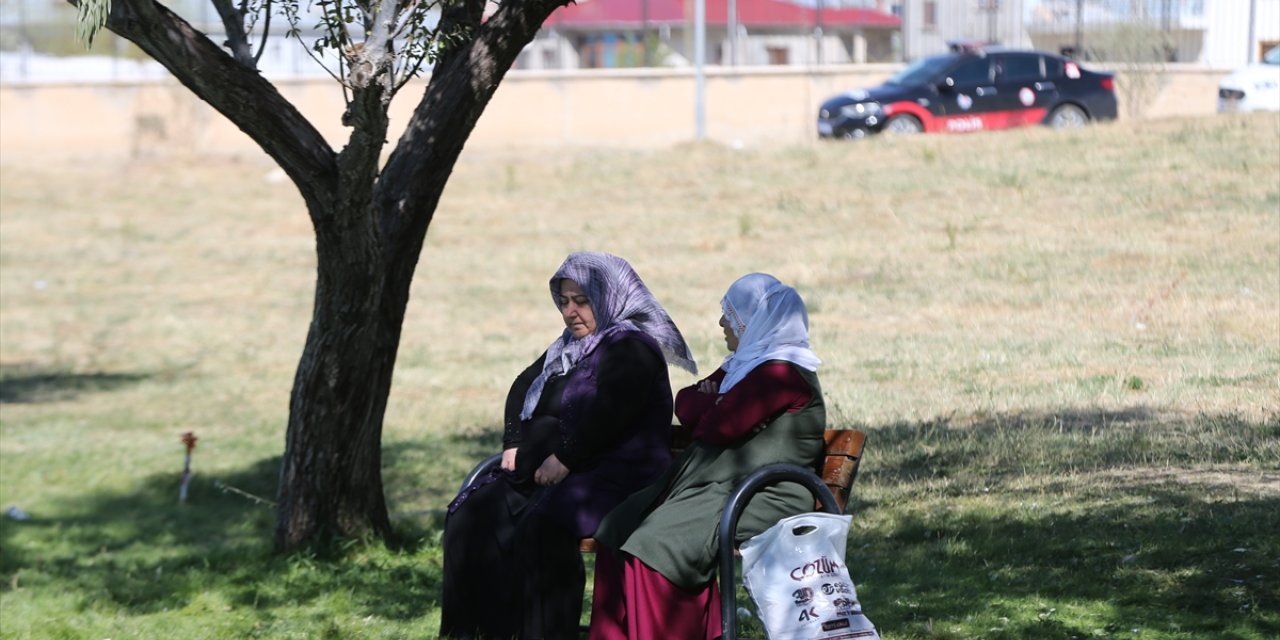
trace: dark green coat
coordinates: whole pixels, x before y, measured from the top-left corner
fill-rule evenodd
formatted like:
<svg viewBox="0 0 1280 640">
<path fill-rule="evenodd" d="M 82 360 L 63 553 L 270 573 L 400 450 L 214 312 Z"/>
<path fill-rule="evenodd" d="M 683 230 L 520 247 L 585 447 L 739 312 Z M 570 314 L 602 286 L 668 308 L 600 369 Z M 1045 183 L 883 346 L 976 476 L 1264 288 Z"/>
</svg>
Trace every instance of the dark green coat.
<svg viewBox="0 0 1280 640">
<path fill-rule="evenodd" d="M 730 447 L 694 442 L 654 484 L 630 496 L 606 516 L 594 536 L 598 542 L 636 557 L 677 585 L 692 590 L 706 585 L 715 574 L 719 521 L 725 502 L 737 484 L 752 472 L 768 464 L 785 462 L 811 469 L 824 448 L 825 409 L 817 374 L 794 366 L 813 389 L 812 400 L 798 412 L 782 414 L 757 433 Z M 789 483 L 766 489 L 755 496 L 742 515 L 737 530 L 738 543 L 762 532 L 781 518 L 813 510 L 813 496 L 799 484 Z"/>
</svg>

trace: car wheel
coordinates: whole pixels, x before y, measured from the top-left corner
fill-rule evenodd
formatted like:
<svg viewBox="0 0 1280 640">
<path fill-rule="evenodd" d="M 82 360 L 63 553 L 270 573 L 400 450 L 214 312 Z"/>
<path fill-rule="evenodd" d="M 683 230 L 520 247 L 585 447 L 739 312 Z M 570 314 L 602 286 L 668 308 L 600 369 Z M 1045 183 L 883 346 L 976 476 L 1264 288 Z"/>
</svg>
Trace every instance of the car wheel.
<svg viewBox="0 0 1280 640">
<path fill-rule="evenodd" d="M 885 124 L 884 131 L 893 134 L 917 134 L 923 132 L 923 126 L 920 120 L 913 116 L 908 114 L 900 114 L 891 117 Z"/>
<path fill-rule="evenodd" d="M 1063 104 L 1054 109 L 1051 113 L 1048 119 L 1048 125 L 1053 128 L 1058 129 L 1065 129 L 1078 128 L 1087 124 L 1089 119 L 1086 113 L 1078 106 L 1071 104 Z"/>
</svg>

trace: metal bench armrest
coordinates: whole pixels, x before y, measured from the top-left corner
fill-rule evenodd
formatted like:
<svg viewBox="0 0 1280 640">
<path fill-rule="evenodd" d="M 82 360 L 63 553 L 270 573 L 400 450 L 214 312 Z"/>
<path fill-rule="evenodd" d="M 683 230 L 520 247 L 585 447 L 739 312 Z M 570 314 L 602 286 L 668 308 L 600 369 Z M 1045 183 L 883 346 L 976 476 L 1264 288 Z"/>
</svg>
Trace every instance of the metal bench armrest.
<svg viewBox="0 0 1280 640">
<path fill-rule="evenodd" d="M 502 453 L 496 453 L 486 458 L 479 463 L 467 474 L 460 487 L 459 491 L 465 490 L 469 486 L 482 475 L 501 463 Z"/>
<path fill-rule="evenodd" d="M 740 482 L 727 501 L 719 525 L 719 573 L 721 597 L 722 635 L 723 640 L 737 640 L 736 595 L 737 584 L 735 560 L 737 524 L 743 512 L 754 495 L 763 489 L 784 482 L 795 482 L 807 488 L 826 513 L 841 514 L 841 507 L 831 491 L 813 471 L 793 464 L 780 463 L 765 466 L 755 471 Z"/>
</svg>

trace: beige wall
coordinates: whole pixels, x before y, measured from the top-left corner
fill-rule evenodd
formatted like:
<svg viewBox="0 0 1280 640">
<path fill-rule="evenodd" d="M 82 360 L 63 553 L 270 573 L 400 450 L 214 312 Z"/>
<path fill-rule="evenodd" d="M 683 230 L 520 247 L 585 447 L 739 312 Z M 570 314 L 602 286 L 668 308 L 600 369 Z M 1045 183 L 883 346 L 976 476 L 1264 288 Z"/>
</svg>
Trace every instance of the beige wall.
<svg viewBox="0 0 1280 640">
<path fill-rule="evenodd" d="M 182 153 L 255 156 L 261 153 L 240 131 L 174 81 L 88 84 L 7 84 L 0 86 L 0 159 L 7 162 L 43 157 L 158 156 Z M 670 146 L 695 138 L 694 75 L 689 69 L 574 72 L 512 72 L 504 80 L 468 143 L 468 149 L 541 148 L 576 146 L 639 148 Z M 825 68 L 813 71 L 787 69 L 709 70 L 706 79 L 706 136 L 712 140 L 733 145 L 797 144 L 815 139 L 815 112 L 823 99 L 846 89 L 875 85 L 896 69 L 897 65 L 862 65 Z M 1216 83 L 1227 71 L 1187 67 L 1169 69 L 1145 116 L 1154 117 L 1212 114 L 1216 107 Z M 343 107 L 341 93 L 330 79 L 277 81 L 280 91 L 314 123 L 337 149 L 343 145 L 347 131 L 339 123 Z M 392 105 L 392 132 L 399 131 L 424 89 L 421 82 L 407 86 Z"/>
</svg>

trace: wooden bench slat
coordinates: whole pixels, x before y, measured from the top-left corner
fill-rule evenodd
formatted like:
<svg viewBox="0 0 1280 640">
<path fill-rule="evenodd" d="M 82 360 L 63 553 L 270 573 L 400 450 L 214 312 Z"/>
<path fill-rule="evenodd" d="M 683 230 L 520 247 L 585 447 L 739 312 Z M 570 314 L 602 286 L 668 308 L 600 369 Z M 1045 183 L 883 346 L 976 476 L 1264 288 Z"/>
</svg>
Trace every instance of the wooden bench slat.
<svg viewBox="0 0 1280 640">
<path fill-rule="evenodd" d="M 829 429 L 824 431 L 824 438 L 828 455 L 838 452 L 848 455 L 860 455 L 865 443 L 865 433 L 859 430 L 847 429 Z"/>
<path fill-rule="evenodd" d="M 827 455 L 825 462 L 822 478 L 825 484 L 844 487 L 849 485 L 851 477 L 858 466 L 859 458 L 842 455 Z"/>
<path fill-rule="evenodd" d="M 865 444 L 866 433 L 858 430 L 825 430 L 824 435 L 826 450 L 821 477 L 837 500 L 839 509 L 843 513 L 846 508 L 851 488 L 855 480 Z"/>
</svg>

